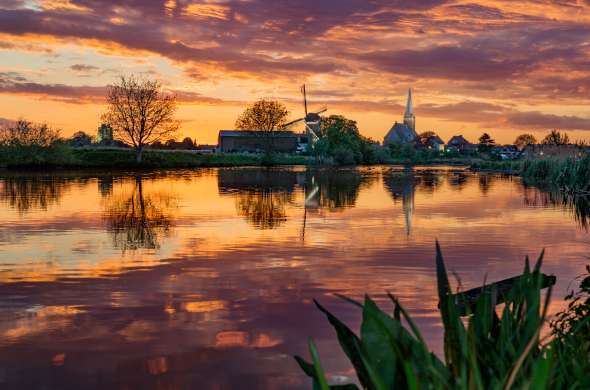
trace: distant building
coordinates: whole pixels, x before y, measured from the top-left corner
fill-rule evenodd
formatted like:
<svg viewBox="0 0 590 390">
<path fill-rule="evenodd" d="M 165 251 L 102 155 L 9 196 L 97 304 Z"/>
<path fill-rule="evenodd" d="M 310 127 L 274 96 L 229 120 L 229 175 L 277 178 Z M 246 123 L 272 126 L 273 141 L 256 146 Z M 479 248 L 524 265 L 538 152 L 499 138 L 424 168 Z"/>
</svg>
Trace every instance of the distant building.
<svg viewBox="0 0 590 390">
<path fill-rule="evenodd" d="M 384 138 L 383 144 L 386 145 L 393 143 L 402 143 L 404 144 L 413 143 L 417 136 L 415 129 L 415 117 L 413 110 L 412 94 L 411 89 L 409 89 L 405 113 L 404 114 L 404 119 L 403 123 L 399 123 L 396 121 Z"/>
<path fill-rule="evenodd" d="M 445 143 L 438 135 L 434 134 L 435 135 L 431 135 L 424 139 L 423 137 L 418 136 L 416 140 L 416 148 L 421 149 L 426 149 L 433 150 L 441 152 L 445 150 Z"/>
<path fill-rule="evenodd" d="M 297 152 L 303 137 L 307 139 L 305 134 L 300 135 L 290 131 L 276 131 L 270 133 L 264 131 L 252 130 L 243 131 L 239 130 L 220 130 L 218 138 L 218 146 L 220 151 L 225 153 L 240 152 L 248 152 L 257 153 L 266 151 L 270 144 L 271 151 L 282 153 L 293 153 Z"/>
<path fill-rule="evenodd" d="M 462 153 L 472 153 L 477 151 L 477 145 L 471 143 L 467 140 L 461 135 L 456 135 L 451 138 L 448 142 L 446 146 L 446 150 Z"/>
<path fill-rule="evenodd" d="M 497 145 L 492 148 L 491 153 L 496 156 L 500 157 L 501 159 L 506 160 L 516 159 L 520 157 L 521 153 L 515 145 Z"/>
<path fill-rule="evenodd" d="M 107 124 L 103 124 L 98 128 L 97 135 L 97 143 L 103 144 L 108 143 L 112 143 L 113 141 L 113 131 L 112 127 Z"/>
<path fill-rule="evenodd" d="M 198 145 L 195 148 L 198 153 L 205 154 L 212 154 L 216 152 L 217 150 L 217 145 L 213 145 L 202 144 Z"/>
</svg>

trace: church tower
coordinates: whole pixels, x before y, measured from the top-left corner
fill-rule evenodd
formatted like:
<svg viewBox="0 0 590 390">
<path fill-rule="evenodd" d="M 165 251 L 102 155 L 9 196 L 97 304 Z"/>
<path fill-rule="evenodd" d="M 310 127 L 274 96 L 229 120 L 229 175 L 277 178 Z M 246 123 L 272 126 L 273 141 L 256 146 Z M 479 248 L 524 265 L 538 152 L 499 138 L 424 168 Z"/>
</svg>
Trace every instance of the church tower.
<svg viewBox="0 0 590 390">
<path fill-rule="evenodd" d="M 408 95 L 405 113 L 404 114 L 404 119 L 403 123 L 413 130 L 414 132 L 415 130 L 415 116 L 413 112 L 412 92 L 411 87 L 408 91 Z"/>
</svg>

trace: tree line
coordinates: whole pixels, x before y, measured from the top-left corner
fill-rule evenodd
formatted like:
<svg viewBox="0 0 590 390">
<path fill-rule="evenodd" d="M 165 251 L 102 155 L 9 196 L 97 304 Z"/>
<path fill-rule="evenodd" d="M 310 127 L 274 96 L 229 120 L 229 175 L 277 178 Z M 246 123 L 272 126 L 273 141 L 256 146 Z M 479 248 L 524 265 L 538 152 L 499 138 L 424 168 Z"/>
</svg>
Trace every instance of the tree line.
<svg viewBox="0 0 590 390">
<path fill-rule="evenodd" d="M 166 91 L 161 82 L 133 76 L 121 76 L 118 82 L 108 87 L 106 99 L 108 107 L 101 117 L 102 122 L 109 126 L 118 145 L 131 147 L 135 150 L 137 163 L 141 163 L 144 150 L 149 147 L 157 149 L 190 149 L 196 147 L 196 142 L 188 137 L 179 142 L 174 139 L 180 127 L 180 121 L 175 118 L 178 105 L 175 95 Z M 317 135 L 319 139 L 308 152 L 320 159 L 330 158 L 341 164 L 351 164 L 383 162 L 389 152 L 378 147 L 378 143 L 360 134 L 357 122 L 340 115 L 331 115 L 323 118 Z M 272 153 L 272 134 L 277 131 L 289 130 L 288 118 L 290 113 L 283 103 L 269 99 L 260 99 L 249 106 L 240 114 L 235 123 L 236 130 L 257 130 L 268 136 L 267 153 Z M 12 124 L 0 128 L 0 145 L 9 146 L 35 146 L 46 147 L 62 141 L 59 130 L 50 127 L 46 124 L 37 124 L 24 120 L 20 120 Z M 569 136 L 554 129 L 540 143 L 551 145 L 564 145 L 570 143 Z M 83 132 L 77 132 L 67 142 L 72 146 L 84 146 L 92 143 L 94 138 Z M 526 145 L 538 143 L 533 134 L 522 134 L 517 137 L 514 143 L 519 149 L 523 149 Z M 480 150 L 485 150 L 495 146 L 495 141 L 485 132 L 479 139 Z M 424 132 L 417 139 L 418 144 L 428 137 L 434 136 L 434 132 Z"/>
</svg>

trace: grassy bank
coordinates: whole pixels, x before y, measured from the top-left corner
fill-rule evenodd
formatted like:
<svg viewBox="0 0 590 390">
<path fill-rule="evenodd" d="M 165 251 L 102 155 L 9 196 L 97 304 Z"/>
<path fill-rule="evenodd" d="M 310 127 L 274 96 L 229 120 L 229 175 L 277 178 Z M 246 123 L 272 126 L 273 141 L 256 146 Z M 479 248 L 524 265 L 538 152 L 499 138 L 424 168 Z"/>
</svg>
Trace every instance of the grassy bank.
<svg viewBox="0 0 590 390">
<path fill-rule="evenodd" d="M 156 168 L 160 169 L 177 168 L 210 167 L 261 165 L 299 165 L 308 163 L 308 158 L 301 156 L 275 155 L 270 160 L 261 155 L 233 154 L 213 154 L 209 155 L 183 151 L 144 151 L 143 160 L 139 165 L 135 160 L 135 154 L 133 150 L 101 148 L 73 148 L 66 146 L 61 145 L 49 147 L 0 147 L 0 167 L 11 168 L 51 168 L 56 169 L 79 168 L 139 169 L 147 169 Z"/>
<path fill-rule="evenodd" d="M 471 165 L 472 169 L 478 171 L 493 171 L 519 175 L 532 184 L 544 185 L 553 187 L 569 193 L 583 194 L 590 193 L 590 156 L 587 155 L 580 158 L 552 158 L 528 160 L 510 161 L 482 161 L 476 162 Z"/>
</svg>

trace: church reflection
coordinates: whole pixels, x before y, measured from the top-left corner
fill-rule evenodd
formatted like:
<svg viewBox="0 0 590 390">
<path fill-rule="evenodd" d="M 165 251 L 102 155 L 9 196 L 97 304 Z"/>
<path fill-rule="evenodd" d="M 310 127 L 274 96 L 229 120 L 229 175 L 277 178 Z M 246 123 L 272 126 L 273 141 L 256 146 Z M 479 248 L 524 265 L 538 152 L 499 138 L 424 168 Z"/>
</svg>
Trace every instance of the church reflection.
<svg viewBox="0 0 590 390">
<path fill-rule="evenodd" d="M 392 197 L 395 204 L 399 203 L 401 200 L 402 210 L 404 215 L 405 227 L 405 232 L 407 236 L 410 236 L 412 228 L 412 223 L 415 206 L 415 197 L 417 176 L 412 172 L 399 172 L 384 175 L 383 180 L 383 184 Z M 429 180 L 426 188 L 427 188 L 433 191 L 436 187 L 435 183 Z"/>
<path fill-rule="evenodd" d="M 114 246 L 122 251 L 142 249 L 159 249 L 161 238 L 169 236 L 173 221 L 173 212 L 176 207 L 175 197 L 166 192 L 147 192 L 144 188 L 144 179 L 138 175 L 132 182 L 130 191 L 119 193 L 107 193 L 104 205 L 104 218 L 107 230 L 112 236 Z"/>
</svg>

